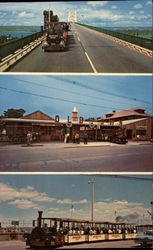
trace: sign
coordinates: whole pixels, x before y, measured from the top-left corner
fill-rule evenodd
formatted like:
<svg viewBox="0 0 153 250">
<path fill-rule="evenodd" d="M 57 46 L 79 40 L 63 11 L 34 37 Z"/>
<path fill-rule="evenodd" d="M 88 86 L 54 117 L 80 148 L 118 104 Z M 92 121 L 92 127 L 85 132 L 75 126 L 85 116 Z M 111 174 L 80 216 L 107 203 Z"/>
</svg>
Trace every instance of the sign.
<svg viewBox="0 0 153 250">
<path fill-rule="evenodd" d="M 70 121 L 66 123 L 66 125 L 68 128 L 72 127 L 72 121 L 71 123 Z"/>
<path fill-rule="evenodd" d="M 136 129 L 139 130 L 147 130 L 147 126 L 136 126 Z"/>
<path fill-rule="evenodd" d="M 93 123 L 93 120 L 91 120 L 89 124 L 89 127 L 93 129 L 95 126 Z"/>
<path fill-rule="evenodd" d="M 79 124 L 83 124 L 83 117 L 80 116 L 79 122 L 81 123 Z"/>
<path fill-rule="evenodd" d="M 56 115 L 55 117 L 55 121 L 58 122 L 59 122 L 59 115 Z"/>
<path fill-rule="evenodd" d="M 81 128 L 80 126 L 80 131 L 83 131 L 87 129 L 85 128 L 87 127 L 83 126 Z"/>
</svg>

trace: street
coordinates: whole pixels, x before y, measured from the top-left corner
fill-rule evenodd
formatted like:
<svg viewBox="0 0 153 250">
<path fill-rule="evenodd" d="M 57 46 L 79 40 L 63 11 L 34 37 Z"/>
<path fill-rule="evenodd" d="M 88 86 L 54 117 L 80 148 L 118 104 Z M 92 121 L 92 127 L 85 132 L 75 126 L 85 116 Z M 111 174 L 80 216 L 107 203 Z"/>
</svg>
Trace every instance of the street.
<svg viewBox="0 0 153 250">
<path fill-rule="evenodd" d="M 84 73 L 82 72 L 91 73 L 152 73 L 152 58 L 130 49 L 122 46 L 106 38 L 103 34 L 84 27 L 77 24 L 72 24 L 71 29 L 69 33 L 68 45 L 68 49 L 65 51 L 44 52 L 42 49 L 42 45 L 39 46 L 21 60 L 11 67 L 8 71 L 13 72 L 69 72 Z"/>
<path fill-rule="evenodd" d="M 151 143 L 134 143 L 130 142 L 125 145 L 113 144 L 114 143 L 96 142 L 98 143 L 89 142 L 87 146 L 82 143 L 78 145 L 75 145 L 71 143 L 66 144 L 62 143 L 50 143 L 45 143 L 33 144 L 29 147 L 25 145 L 6 145 L 0 146 L 0 172 L 14 172 L 18 171 L 25 172 L 82 172 L 152 172 L 152 147 Z"/>
<path fill-rule="evenodd" d="M 72 249 L 76 248 L 80 249 L 85 248 L 120 248 L 138 248 L 139 246 L 135 244 L 133 240 L 130 240 L 126 241 L 117 241 L 105 242 L 87 243 L 71 245 L 68 245 L 57 248 L 59 249 Z M 23 250 L 30 249 L 28 246 L 27 248 L 25 242 L 21 241 L 17 241 L 13 240 L 14 241 L 4 241 L 0 242 L 0 250 Z"/>
</svg>

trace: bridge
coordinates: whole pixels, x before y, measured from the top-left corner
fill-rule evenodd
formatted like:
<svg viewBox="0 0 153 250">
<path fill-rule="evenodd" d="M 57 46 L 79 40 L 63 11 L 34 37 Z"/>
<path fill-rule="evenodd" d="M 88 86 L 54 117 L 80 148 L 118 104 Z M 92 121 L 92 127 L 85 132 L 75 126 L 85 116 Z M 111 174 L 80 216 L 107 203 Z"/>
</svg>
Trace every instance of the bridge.
<svg viewBox="0 0 153 250">
<path fill-rule="evenodd" d="M 114 37 L 78 24 L 76 23 L 71 23 L 71 31 L 69 31 L 68 40 L 68 47 L 66 51 L 43 52 L 42 47 L 42 43 L 45 38 L 43 31 L 32 35 L 30 40 L 28 42 L 28 38 L 23 38 L 13 42 L 13 44 L 3 45 L 0 46 L 0 55 L 1 59 L 0 66 L 0 71 L 15 72 L 56 72 L 89 73 L 152 73 L 152 51 Z"/>
</svg>

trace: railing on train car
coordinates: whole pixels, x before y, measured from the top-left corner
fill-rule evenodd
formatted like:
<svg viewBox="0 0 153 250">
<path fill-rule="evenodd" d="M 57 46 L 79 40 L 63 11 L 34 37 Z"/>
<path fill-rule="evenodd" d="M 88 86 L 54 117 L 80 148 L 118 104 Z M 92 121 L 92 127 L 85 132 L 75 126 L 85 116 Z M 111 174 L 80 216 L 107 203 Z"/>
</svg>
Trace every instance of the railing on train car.
<svg viewBox="0 0 153 250">
<path fill-rule="evenodd" d="M 27 36 L 23 38 L 15 39 L 13 40 L 0 45 L 0 61 L 4 58 L 11 54 L 12 54 L 16 51 L 23 48 L 23 47 L 37 39 L 43 35 L 43 32 L 41 31 L 36 33 L 35 33 L 31 35 Z"/>
<path fill-rule="evenodd" d="M 78 23 L 78 24 L 94 30 L 101 32 L 106 34 L 120 39 L 131 43 L 143 47 L 147 49 L 152 50 L 153 46 L 152 48 L 152 42 L 153 40 L 148 38 L 146 38 L 135 36 L 120 32 L 116 31 L 110 30 L 105 29 L 92 26 L 88 25 L 86 25 Z"/>
</svg>

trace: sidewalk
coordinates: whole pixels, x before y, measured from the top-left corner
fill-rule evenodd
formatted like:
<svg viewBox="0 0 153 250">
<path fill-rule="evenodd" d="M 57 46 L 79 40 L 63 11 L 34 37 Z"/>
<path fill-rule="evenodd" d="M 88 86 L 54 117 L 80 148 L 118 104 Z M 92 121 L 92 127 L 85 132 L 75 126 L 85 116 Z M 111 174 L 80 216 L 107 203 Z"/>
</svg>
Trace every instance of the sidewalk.
<svg viewBox="0 0 153 250">
<path fill-rule="evenodd" d="M 146 141 L 134 142 L 131 141 L 125 144 L 120 144 L 108 142 L 88 142 L 88 144 L 84 144 L 82 141 L 80 144 L 67 143 L 69 144 L 64 144 L 64 148 L 81 148 L 79 147 L 83 148 L 86 147 L 84 148 L 89 147 L 100 147 L 115 146 L 129 146 L 144 145 L 153 145 L 150 141 Z"/>
<path fill-rule="evenodd" d="M 0 147 L 1 149 L 3 148 L 7 149 L 7 148 L 11 149 L 15 148 L 13 149 L 21 148 L 26 149 L 26 148 L 30 149 L 35 148 L 40 148 L 40 147 L 44 149 L 47 148 L 68 148 L 81 148 L 98 147 L 126 147 L 131 146 L 148 145 L 153 145 L 150 141 L 145 141 L 135 142 L 129 141 L 128 143 L 124 144 L 119 144 L 108 142 L 88 142 L 88 144 L 85 144 L 82 142 L 79 144 L 74 143 L 70 142 L 71 143 L 57 142 L 47 142 L 33 143 L 29 146 L 26 145 L 28 144 L 12 144 L 0 143 Z"/>
</svg>

